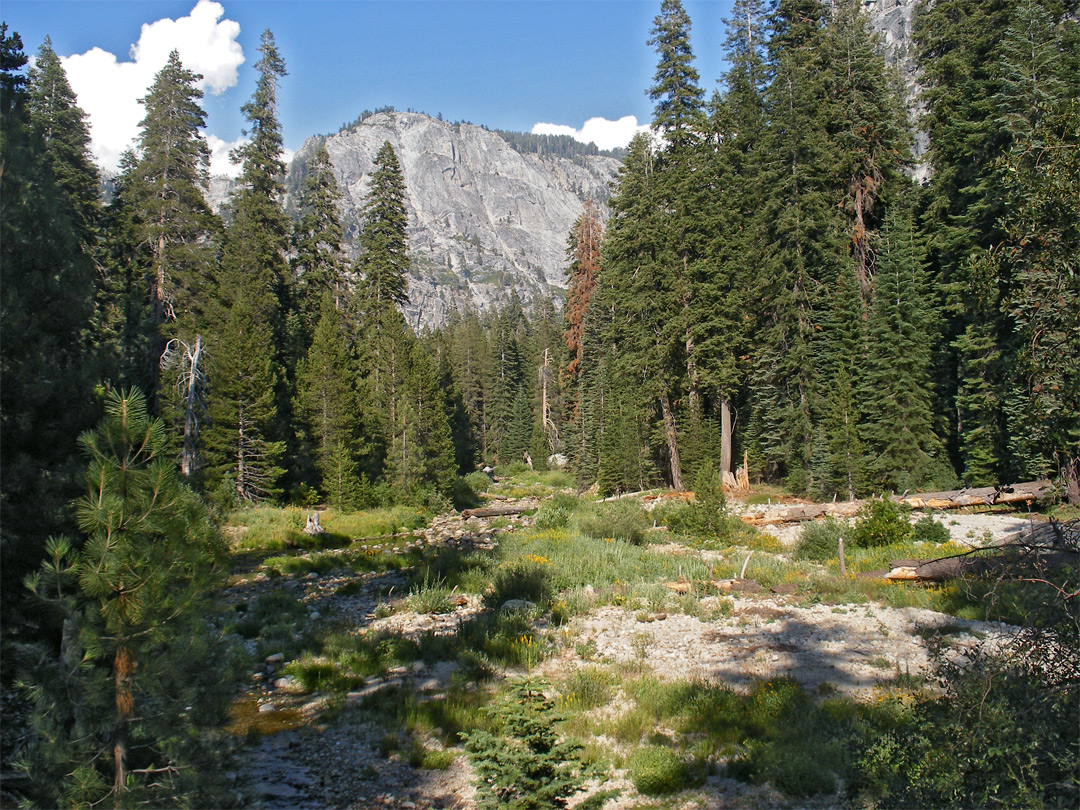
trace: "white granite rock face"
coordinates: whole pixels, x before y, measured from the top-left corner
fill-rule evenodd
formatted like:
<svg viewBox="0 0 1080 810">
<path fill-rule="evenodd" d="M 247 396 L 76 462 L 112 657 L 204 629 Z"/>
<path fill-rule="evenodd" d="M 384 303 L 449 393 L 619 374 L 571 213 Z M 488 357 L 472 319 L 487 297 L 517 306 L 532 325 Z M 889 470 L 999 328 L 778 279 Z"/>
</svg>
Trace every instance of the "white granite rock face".
<svg viewBox="0 0 1080 810">
<path fill-rule="evenodd" d="M 545 298 L 560 298 L 566 285 L 566 245 L 569 232 L 589 196 L 605 202 L 620 162 L 612 158 L 594 156 L 577 163 L 568 159 L 517 153 L 498 135 L 477 126 L 439 121 L 421 113 L 378 113 L 357 126 L 324 139 L 345 199 L 343 217 L 352 249 L 360 228 L 360 214 L 368 191 L 375 155 L 384 142 L 389 141 L 397 154 L 406 182 L 412 267 L 406 316 L 414 327 L 441 323 L 453 307 L 483 309 L 507 299 L 515 289 L 527 305 Z M 289 173 L 296 174 L 322 139 L 309 139 L 299 151 Z M 297 188 L 298 180 L 290 176 L 289 188 Z"/>
</svg>

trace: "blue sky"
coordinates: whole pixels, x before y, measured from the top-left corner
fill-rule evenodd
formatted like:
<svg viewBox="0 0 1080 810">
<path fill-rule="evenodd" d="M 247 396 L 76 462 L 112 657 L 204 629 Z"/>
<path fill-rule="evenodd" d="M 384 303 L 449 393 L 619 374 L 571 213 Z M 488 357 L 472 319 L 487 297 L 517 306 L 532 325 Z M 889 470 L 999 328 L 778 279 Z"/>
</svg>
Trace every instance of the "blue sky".
<svg viewBox="0 0 1080 810">
<path fill-rule="evenodd" d="M 173 46 L 179 49 L 184 63 L 208 76 L 203 105 L 208 114 L 207 134 L 220 156 L 243 135 L 240 108 L 253 92 L 260 34 L 270 27 L 289 72 L 280 85 L 280 115 L 286 149 L 296 151 L 308 135 L 333 132 L 364 110 L 389 105 L 503 129 L 530 131 L 542 123 L 580 130 L 588 119 L 599 119 L 589 130 L 617 139 L 629 128 L 606 123 L 633 116 L 641 126 L 650 120 L 653 106 L 646 94 L 657 60 L 647 41 L 661 0 L 306 0 L 198 0 L 4 0 L 0 18 L 21 35 L 28 56 L 34 53 L 48 33 L 93 124 L 96 152 L 106 165 L 124 148 L 141 113 L 135 104 Z M 710 93 L 722 71 L 723 17 L 729 13 L 732 0 L 683 0 L 693 24 L 692 42 L 703 87 Z"/>
</svg>

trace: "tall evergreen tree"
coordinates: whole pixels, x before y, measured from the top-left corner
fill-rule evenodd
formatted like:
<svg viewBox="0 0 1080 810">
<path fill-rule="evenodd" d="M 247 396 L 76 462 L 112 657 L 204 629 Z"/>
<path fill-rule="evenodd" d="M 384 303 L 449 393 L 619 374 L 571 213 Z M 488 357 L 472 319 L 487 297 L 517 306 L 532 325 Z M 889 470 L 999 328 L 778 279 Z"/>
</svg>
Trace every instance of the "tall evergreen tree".
<svg viewBox="0 0 1080 810">
<path fill-rule="evenodd" d="M 377 307 L 399 305 L 407 302 L 409 259 L 406 233 L 408 220 L 405 204 L 405 184 L 400 165 L 392 145 L 387 140 L 376 154 L 369 192 L 362 216 L 364 225 L 361 231 L 359 267 L 364 279 L 363 287 L 365 299 Z"/>
<path fill-rule="evenodd" d="M 641 134 L 632 141 L 620 172 L 617 189 L 609 204 L 612 212 L 602 250 L 602 270 L 599 286 L 607 289 L 606 301 L 614 312 L 606 321 L 605 343 L 617 347 L 618 374 L 623 374 L 644 412 L 659 415 L 659 429 L 671 486 L 682 489 L 682 465 L 674 402 L 685 376 L 683 300 L 680 291 L 678 260 L 670 253 L 673 243 L 661 201 L 660 181 L 657 176 L 656 157 L 647 138 Z"/>
<path fill-rule="evenodd" d="M 332 292 L 324 290 L 321 315 L 314 334 L 312 345 L 297 371 L 298 414 L 308 424 L 307 432 L 313 445 L 314 463 L 320 477 L 320 490 L 325 493 L 332 505 L 339 507 L 356 507 L 360 481 L 360 457 L 364 450 L 361 426 L 360 402 L 355 387 L 356 373 L 349 354 L 341 314 L 336 307 Z"/>
<path fill-rule="evenodd" d="M 79 441 L 89 460 L 86 495 L 77 503 L 78 524 L 88 539 L 77 553 L 66 539 L 50 539 L 50 557 L 28 582 L 34 592 L 66 614 L 61 650 L 44 649 L 31 693 L 36 707 L 32 725 L 37 736 L 23 762 L 43 806 L 100 804 L 111 796 L 113 804 L 213 803 L 216 783 L 206 745 L 208 731 L 221 726 L 229 698 L 222 641 L 204 618 L 225 548 L 199 498 L 181 485 L 168 452 L 163 423 L 148 418 L 145 397 L 136 391 L 107 393 L 104 417 L 95 431 L 83 433 Z"/>
<path fill-rule="evenodd" d="M 10 607 L 19 600 L 19 579 L 40 560 L 47 535 L 69 528 L 70 519 L 66 505 L 78 493 L 76 436 L 94 421 L 92 391 L 98 373 L 86 341 L 93 309 L 94 269 L 81 228 L 72 218 L 75 211 L 92 209 L 94 200 L 76 201 L 54 181 L 53 167 L 60 155 L 49 156 L 31 124 L 31 102 L 22 71 L 27 62 L 19 35 L 0 24 L 0 293 L 0 443 L 3 447 L 0 478 L 0 547 L 5 619 L 11 617 Z M 16 622 L 4 621 L 5 636 L 17 628 Z"/>
<path fill-rule="evenodd" d="M 321 300 L 325 291 L 332 290 L 337 306 L 343 310 L 345 303 L 344 257 L 343 253 L 344 235 L 339 208 L 342 196 L 335 177 L 329 154 L 323 143 L 312 156 L 301 184 L 298 207 L 300 215 L 293 228 L 292 239 L 293 251 L 290 302 L 290 311 L 297 321 L 293 331 L 297 331 L 295 351 L 302 352 L 306 350 L 321 314 Z"/>
<path fill-rule="evenodd" d="M 999 224 L 1006 239 L 986 255 L 990 272 L 1009 281 L 1001 306 L 1010 326 L 1008 391 L 1004 403 L 1009 472 L 1020 479 L 1060 475 L 1070 502 L 1080 503 L 1080 383 L 1080 271 L 1077 248 L 1080 243 L 1080 89 L 1077 68 L 1078 35 L 1073 28 L 1058 26 L 1042 3 L 1028 0 L 1021 2 L 1002 42 L 999 71 L 1001 89 L 994 99 L 999 125 L 1013 137 L 1012 145 L 995 166 L 1005 205 Z"/>
<path fill-rule="evenodd" d="M 998 0 L 988 3 L 971 0 L 942 0 L 920 5 L 913 29 L 919 63 L 923 66 L 927 111 L 920 121 L 930 135 L 928 158 L 934 169 L 924 198 L 924 229 L 931 235 L 930 256 L 934 271 L 951 294 L 945 327 L 948 350 L 939 373 L 942 410 L 955 415 L 950 445 L 967 481 L 973 484 L 993 483 L 1002 472 L 1005 454 L 1003 403 L 1007 362 L 1002 353 L 1009 329 L 1001 317 L 1001 281 L 973 259 L 1002 239 L 998 224 L 1002 211 L 991 163 L 1008 147 L 1008 131 L 998 126 L 992 100 L 999 86 L 996 69 L 998 49 L 1018 0 Z"/>
<path fill-rule="evenodd" d="M 28 74 L 30 123 L 35 135 L 44 142 L 46 158 L 57 188 L 65 202 L 66 212 L 84 244 L 90 246 L 95 242 L 101 214 L 99 195 L 100 174 L 90 152 L 90 135 L 85 113 L 77 105 L 77 100 L 49 37 L 46 37 Z"/>
<path fill-rule="evenodd" d="M 238 188 L 229 201 L 220 272 L 210 338 L 209 408 L 213 427 L 205 434 L 210 456 L 210 483 L 214 488 L 228 481 L 228 487 L 241 501 L 256 501 L 276 495 L 283 470 L 277 465 L 284 452 L 292 397 L 289 392 L 283 305 L 287 275 L 288 221 L 281 206 L 283 187 L 282 141 L 277 116 L 277 82 L 286 70 L 269 29 L 262 34 L 256 91 L 242 109 L 250 125 L 248 142 L 234 151 L 231 158 L 243 164 Z"/>
<path fill-rule="evenodd" d="M 676 151 L 692 146 L 700 134 L 700 121 L 704 95 L 698 84 L 699 74 L 693 64 L 694 58 L 690 42 L 691 21 L 679 0 L 663 0 L 660 13 L 655 19 L 651 38 L 648 43 L 658 53 L 658 64 L 649 96 L 655 103 L 653 126 Z"/>
<path fill-rule="evenodd" d="M 184 68 L 176 51 L 172 52 L 142 102 L 147 112 L 141 124 L 138 161 L 127 181 L 130 201 L 149 268 L 150 299 L 160 344 L 176 334 L 190 332 L 202 326 L 203 301 L 213 293 L 209 271 L 215 259 L 215 249 L 210 240 L 219 229 L 205 197 L 209 187 L 209 149 L 202 133 L 206 117 L 198 103 L 204 93 L 195 86 L 202 76 Z"/>
<path fill-rule="evenodd" d="M 752 388 L 759 427 L 757 438 L 768 474 L 783 476 L 796 492 L 812 487 L 810 464 L 813 451 L 817 380 L 813 342 L 825 290 L 831 287 L 845 259 L 844 223 L 838 215 L 836 192 L 831 180 L 835 157 L 828 133 L 829 90 L 827 56 L 824 46 L 825 6 L 816 0 L 780 0 L 772 14 L 769 56 L 773 77 L 766 93 L 767 125 L 760 151 L 768 160 L 761 179 L 768 192 L 757 221 L 767 248 L 762 263 L 763 324 L 758 337 Z"/>
<path fill-rule="evenodd" d="M 865 418 L 862 434 L 871 454 L 867 470 L 872 488 L 902 492 L 937 484 L 952 484 L 941 444 L 934 431 L 931 387 L 932 337 L 937 334 L 936 307 L 925 266 L 924 251 L 910 213 L 895 205 L 888 213 L 878 249 L 878 265 L 874 280 L 874 296 L 868 324 L 868 346 L 863 391 Z"/>
</svg>

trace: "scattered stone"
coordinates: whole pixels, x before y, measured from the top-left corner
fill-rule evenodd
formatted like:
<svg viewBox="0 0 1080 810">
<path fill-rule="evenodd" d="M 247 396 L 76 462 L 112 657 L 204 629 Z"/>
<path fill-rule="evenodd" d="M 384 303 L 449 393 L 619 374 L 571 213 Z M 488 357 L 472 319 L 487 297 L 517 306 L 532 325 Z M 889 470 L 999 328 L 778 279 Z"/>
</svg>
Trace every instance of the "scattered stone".
<svg viewBox="0 0 1080 810">
<path fill-rule="evenodd" d="M 501 605 L 500 610 L 507 612 L 524 611 L 530 611 L 536 607 L 535 603 L 522 599 L 511 599 L 506 601 Z"/>
<path fill-rule="evenodd" d="M 270 713 L 276 711 L 276 706 L 272 703 L 264 703 L 259 705 L 258 711 L 260 714 L 265 713 Z"/>
<path fill-rule="evenodd" d="M 284 653 L 274 653 L 266 658 L 265 662 L 267 666 L 272 666 L 284 663 Z"/>
<path fill-rule="evenodd" d="M 295 677 L 289 675 L 275 680 L 273 684 L 274 688 L 285 692 L 298 694 L 304 691 L 303 687 Z"/>
</svg>

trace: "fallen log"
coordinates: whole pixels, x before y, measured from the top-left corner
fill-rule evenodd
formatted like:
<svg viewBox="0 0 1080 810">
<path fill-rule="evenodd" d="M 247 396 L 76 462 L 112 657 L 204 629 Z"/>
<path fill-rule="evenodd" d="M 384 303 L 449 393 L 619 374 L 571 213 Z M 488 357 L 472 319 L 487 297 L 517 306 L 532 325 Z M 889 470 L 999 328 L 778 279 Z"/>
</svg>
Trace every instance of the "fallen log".
<svg viewBox="0 0 1080 810">
<path fill-rule="evenodd" d="M 535 510 L 536 506 L 504 506 L 500 507 L 489 507 L 463 510 L 461 513 L 462 517 L 467 518 L 473 517 L 480 518 L 507 516 L 518 515 Z"/>
<path fill-rule="evenodd" d="M 1052 493 L 1052 483 L 1047 480 L 1001 486 L 926 493 L 890 497 L 893 502 L 907 505 L 915 509 L 950 509 L 979 506 L 1030 504 Z M 747 516 L 743 521 L 756 525 L 803 522 L 823 517 L 854 517 L 867 500 L 856 500 L 835 503 L 799 505 L 771 515 Z"/>
</svg>

